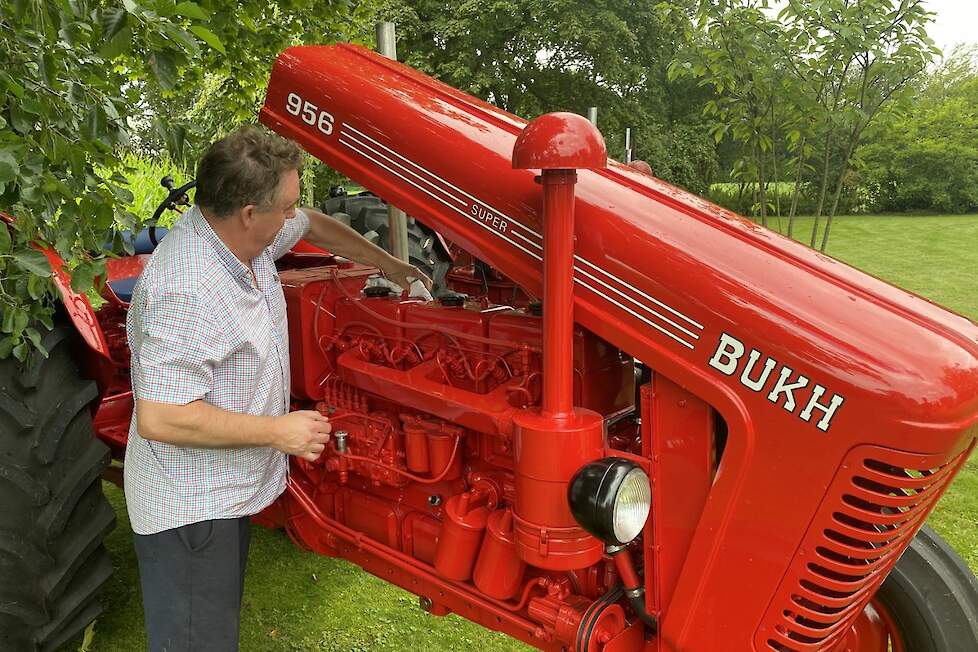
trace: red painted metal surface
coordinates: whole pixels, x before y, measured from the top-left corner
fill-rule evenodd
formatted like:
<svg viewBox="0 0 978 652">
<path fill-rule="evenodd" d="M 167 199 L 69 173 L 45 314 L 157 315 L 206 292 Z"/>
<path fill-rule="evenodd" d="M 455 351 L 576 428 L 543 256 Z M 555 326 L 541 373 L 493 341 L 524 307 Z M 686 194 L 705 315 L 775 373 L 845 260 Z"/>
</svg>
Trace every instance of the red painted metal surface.
<svg viewBox="0 0 978 652">
<path fill-rule="evenodd" d="M 331 417 L 334 429 L 347 431 L 347 454 L 331 448 L 318 464 L 295 463 L 292 477 L 309 488 L 322 518 L 351 529 L 432 569 L 438 576 L 464 586 L 468 597 L 437 596 L 432 611 L 468 613 L 475 604 L 490 611 L 506 600 L 514 614 L 537 620 L 532 634 L 511 633 L 544 648 L 563 646 L 593 600 L 607 589 L 608 580 L 568 579 L 567 569 L 603 568 L 601 545 L 575 525 L 566 503 L 566 477 L 584 460 L 603 455 L 602 421 L 630 411 L 635 393 L 631 359 L 587 331 L 573 330 L 573 402 L 581 407 L 563 421 L 560 429 L 539 414 L 543 339 L 541 318 L 509 307 L 452 307 L 394 297 L 367 297 L 359 291 L 369 270 L 355 265 L 342 270 L 332 267 L 281 271 L 292 326 L 293 390 Z M 287 526 L 298 541 L 315 550 L 324 531 L 312 521 L 294 517 Z M 609 615 L 599 631 L 608 639 L 620 633 L 620 622 Z M 538 427 L 521 447 L 521 427 Z M 531 498 L 519 517 L 519 495 Z M 398 582 L 418 593 L 420 584 Z M 277 515 L 268 513 L 264 522 L 278 523 Z M 562 463 L 553 450 L 560 449 L 568 460 Z M 568 437 L 579 445 L 566 446 Z"/>
<path fill-rule="evenodd" d="M 650 383 L 641 386 L 642 431 L 642 454 L 652 459 L 651 474 L 653 490 L 652 516 L 646 526 L 643 552 L 646 567 L 655 568 L 654 585 L 646 592 L 646 607 L 649 612 L 660 616 L 668 609 L 706 501 L 713 483 L 716 470 L 717 450 L 715 415 L 707 404 L 663 376 L 656 374 Z"/>
<path fill-rule="evenodd" d="M 576 173 L 571 170 L 545 169 L 542 174 L 544 226 L 543 277 L 544 286 L 543 311 L 545 344 L 544 351 L 544 368 L 542 414 L 548 417 L 559 420 L 569 415 L 573 408 L 571 388 L 573 383 L 571 345 L 573 326 L 573 286 L 572 281 L 574 245 L 574 188 Z"/>
<path fill-rule="evenodd" d="M 98 355 L 110 360 L 108 344 L 95 316 L 95 312 L 87 298 L 71 288 L 71 276 L 64 266 L 64 262 L 53 248 L 45 248 L 41 250 L 47 258 L 52 269 L 54 282 L 62 296 L 62 301 L 68 315 L 77 330 L 90 349 Z"/>
<path fill-rule="evenodd" d="M 522 130 L 513 148 L 513 168 L 519 169 L 563 170 L 603 168 L 607 166 L 607 154 L 603 137 L 594 125 L 581 115 L 565 112 L 556 112 L 537 117 Z"/>
<path fill-rule="evenodd" d="M 665 651 L 830 649 L 850 626 L 971 448 L 978 411 L 978 328 L 965 320 L 650 177 L 613 162 L 607 170 L 578 172 L 574 258 L 574 321 L 611 348 L 629 354 L 721 416 L 727 433 L 718 468 L 705 469 L 710 442 L 688 441 L 671 450 L 667 428 L 658 458 L 638 457 L 649 470 L 662 462 L 664 483 L 688 460 L 694 462 L 689 503 L 703 508 L 678 520 L 673 534 L 645 528 L 646 546 L 687 540 L 685 552 L 646 556 L 646 588 L 664 605 L 657 639 L 626 638 L 628 614 L 618 623 L 610 608 L 602 642 L 623 650 L 621 641 Z M 333 508 L 318 507 L 294 493 L 290 530 L 312 548 L 346 557 L 421 594 L 431 593 L 438 612 L 448 609 L 547 649 L 576 643 L 574 635 L 607 585 L 590 593 L 574 584 L 593 572 L 579 566 L 568 575 L 553 553 L 556 540 L 574 566 L 592 563 L 598 578 L 607 562 L 558 526 L 565 505 L 556 503 L 564 465 L 608 452 L 588 434 L 568 446 L 526 409 L 538 406 L 539 380 L 551 370 L 509 364 L 540 351 L 492 334 L 492 318 L 460 319 L 451 310 L 383 299 L 387 312 L 366 313 L 329 283 L 355 291 L 354 282 L 321 278 L 289 293 L 291 325 L 299 393 L 316 400 L 329 391 L 336 402 L 394 413 L 416 412 L 463 429 L 461 477 L 444 486 L 394 482 L 394 475 L 349 473 L 344 481 L 392 510 L 363 524 L 374 534 L 358 533 L 348 525 L 339 476 L 327 467 L 297 468 L 296 476 Z M 275 65 L 261 120 L 332 166 L 401 207 L 538 297 L 544 286 L 542 194 L 532 171 L 511 168 L 513 147 L 525 122 L 359 47 L 290 48 Z M 414 550 L 433 548 L 421 517 L 442 521 L 444 512 L 426 502 L 435 488 L 446 499 L 472 490 L 473 474 L 482 474 L 498 487 L 501 505 L 515 505 L 515 533 L 528 574 L 550 587 L 513 612 L 468 583 L 441 578 L 429 563 L 393 547 L 411 538 Z M 870 516 L 886 528 L 886 552 L 853 587 L 821 577 L 820 601 L 803 614 L 793 609 L 815 549 L 830 539 L 853 496 L 879 506 L 880 496 L 861 496 L 857 477 L 919 494 L 908 518 L 892 518 L 885 509 Z M 580 376 L 574 396 L 587 393 L 622 376 Z M 699 425 L 688 438 L 712 438 L 709 427 Z M 381 440 L 360 426 L 362 445 Z M 395 443 L 389 452 L 396 468 L 402 452 Z M 632 449 L 627 429 L 614 440 Z M 614 413 L 600 412 L 599 434 Z M 317 308 L 317 291 L 334 302 Z M 660 572 L 665 579 L 658 588 L 647 583 Z M 832 612 L 831 599 L 851 607 Z M 470 339 L 452 343 L 455 329 Z M 513 324 L 510 339 L 527 329 Z M 392 442 L 403 440 L 395 422 Z M 664 505 L 684 504 L 666 496 Z"/>
<path fill-rule="evenodd" d="M 539 412 L 528 410 L 515 415 L 515 467 L 516 497 L 514 508 L 515 531 L 518 555 L 530 565 L 551 570 L 572 570 L 591 566 L 602 557 L 602 545 L 575 522 L 566 499 L 569 481 L 580 467 L 603 454 L 603 420 L 601 414 L 573 407 L 573 276 L 575 187 L 577 167 L 605 167 L 607 160 L 603 139 L 592 124 L 578 116 L 562 113 L 543 115 L 525 128 L 514 146 L 512 160 L 513 168 L 542 168 L 542 216 L 544 228 L 543 270 L 543 394 Z"/>
<path fill-rule="evenodd" d="M 487 521 L 486 539 L 480 550 L 473 575 L 473 581 L 481 592 L 493 598 L 504 600 L 514 597 L 520 589 L 526 568 L 525 562 L 519 557 L 513 531 L 513 514 L 511 509 L 499 509 L 490 514 Z"/>
</svg>

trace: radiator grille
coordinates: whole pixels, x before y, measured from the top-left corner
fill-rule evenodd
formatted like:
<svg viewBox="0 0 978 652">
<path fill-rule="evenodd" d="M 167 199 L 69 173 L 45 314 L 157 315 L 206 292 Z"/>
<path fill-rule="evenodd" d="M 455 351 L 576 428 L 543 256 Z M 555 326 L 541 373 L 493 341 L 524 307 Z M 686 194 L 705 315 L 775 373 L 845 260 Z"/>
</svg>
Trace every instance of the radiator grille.
<svg viewBox="0 0 978 652">
<path fill-rule="evenodd" d="M 949 461 L 946 456 L 915 455 L 873 446 L 860 446 L 850 452 L 830 488 L 759 629 L 759 648 L 788 652 L 812 652 L 830 649 L 848 629 L 892 568 L 967 455 L 967 450 Z"/>
</svg>

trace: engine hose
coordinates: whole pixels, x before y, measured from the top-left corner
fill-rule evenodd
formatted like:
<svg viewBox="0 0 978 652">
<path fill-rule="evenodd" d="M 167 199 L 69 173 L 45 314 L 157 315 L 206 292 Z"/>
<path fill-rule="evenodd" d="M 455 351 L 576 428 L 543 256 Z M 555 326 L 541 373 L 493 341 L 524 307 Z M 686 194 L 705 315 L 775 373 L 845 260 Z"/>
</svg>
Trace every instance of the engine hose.
<svg viewBox="0 0 978 652">
<path fill-rule="evenodd" d="M 634 565 L 630 554 L 625 547 L 610 547 L 606 550 L 612 555 L 624 588 L 624 592 L 637 616 L 653 633 L 657 632 L 658 626 L 657 619 L 646 611 L 642 580 Z"/>
<path fill-rule="evenodd" d="M 658 625 L 657 618 L 646 611 L 645 606 L 644 591 L 640 588 L 638 589 L 625 592 L 631 605 L 637 616 L 646 626 L 651 634 L 656 634 L 658 630 Z"/>
<path fill-rule="evenodd" d="M 348 453 L 336 453 L 340 456 L 350 460 L 367 464 L 379 467 L 402 476 L 414 482 L 422 484 L 435 484 L 442 481 L 448 474 L 452 468 L 454 462 L 459 451 L 461 436 L 456 436 L 452 453 L 444 469 L 440 472 L 438 476 L 431 478 L 424 478 L 373 459 Z"/>
<path fill-rule="evenodd" d="M 362 302 L 356 301 L 353 296 L 340 281 L 334 269 L 332 275 L 334 281 L 344 296 L 353 302 L 356 307 L 369 314 L 373 318 L 383 323 L 405 329 L 410 328 L 427 330 L 445 335 L 451 338 L 457 338 L 488 345 L 512 348 L 512 342 L 493 338 L 482 337 L 445 327 L 424 323 L 414 323 L 390 319 L 372 310 Z M 526 346 L 530 351 L 538 353 L 542 352 L 542 348 L 535 346 Z"/>
</svg>

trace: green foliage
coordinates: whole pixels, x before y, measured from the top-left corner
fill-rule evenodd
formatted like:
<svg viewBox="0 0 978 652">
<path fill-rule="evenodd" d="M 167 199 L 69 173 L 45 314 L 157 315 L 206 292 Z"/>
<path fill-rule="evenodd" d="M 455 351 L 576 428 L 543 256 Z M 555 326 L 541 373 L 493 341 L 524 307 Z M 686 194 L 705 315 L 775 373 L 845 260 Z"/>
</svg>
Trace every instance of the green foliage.
<svg viewBox="0 0 978 652">
<path fill-rule="evenodd" d="M 669 67 L 670 78 L 691 77 L 712 88 L 717 96 L 702 106 L 717 142 L 734 141 L 731 178 L 752 188 L 749 207 L 766 224 L 769 210 L 781 215 L 784 196 L 775 192 L 773 200 L 765 195 L 769 184 L 793 178 L 794 190 L 790 199 L 789 232 L 803 189 L 813 187 L 816 199 L 811 244 L 815 247 L 819 216 L 826 212 L 830 218 L 853 197 L 852 159 L 865 130 L 887 107 L 897 105 L 937 51 L 924 30 L 932 16 L 921 2 L 889 0 L 815 0 L 785 2 L 775 18 L 769 0 L 700 0 L 695 21 L 686 31 L 686 44 Z M 826 227 L 820 248 L 824 251 L 830 231 Z"/>
<path fill-rule="evenodd" d="M 368 43 L 372 40 L 373 28 L 380 0 L 245 0 L 229 3 L 225 0 L 199 0 L 199 9 L 213 16 L 210 20 L 189 30 L 200 43 L 202 55 L 199 60 L 179 69 L 179 75 L 172 88 L 157 84 L 144 84 L 139 119 L 133 135 L 133 145 L 146 154 L 169 151 L 176 161 L 190 168 L 207 145 L 243 123 L 254 122 L 263 101 L 272 65 L 283 50 L 292 45 L 326 44 L 341 41 Z"/>
<path fill-rule="evenodd" d="M 192 172 L 182 164 L 174 161 L 166 152 L 151 158 L 131 152 L 127 152 L 120 157 L 121 167 L 128 181 L 128 188 L 133 196 L 130 206 L 131 211 L 141 220 L 149 219 L 168 193 L 161 184 L 162 177 L 170 175 L 174 180 L 176 185 L 181 185 L 192 178 Z M 161 226 L 170 226 L 177 213 L 167 212 L 160 218 Z"/>
<path fill-rule="evenodd" d="M 859 150 L 860 170 L 872 210 L 884 211 L 932 210 L 951 213 L 978 211 L 978 63 L 978 50 L 966 49 L 955 53 L 931 75 L 915 94 L 906 111 L 880 124 L 867 138 L 868 142 Z"/>
<path fill-rule="evenodd" d="M 56 295 L 45 258 L 31 246 L 35 243 L 52 246 L 66 262 L 78 291 L 88 291 L 104 269 L 103 245 L 112 229 L 131 228 L 147 216 L 145 204 L 134 206 L 121 153 L 127 146 L 159 151 L 165 148 L 184 161 L 184 142 L 191 131 L 207 140 L 243 120 L 253 120 L 275 56 L 288 45 L 346 36 L 349 29 L 361 29 L 374 9 L 368 1 L 351 8 L 346 0 L 241 0 L 235 1 L 113 0 L 2 0 L 0 8 L 0 209 L 15 218 L 9 228 L 0 228 L 0 358 L 12 354 L 23 360 L 38 337 L 36 324 L 50 326 Z M 210 80 L 218 90 L 195 103 L 205 80 Z M 189 107 L 222 120 L 200 120 L 195 130 L 187 125 L 198 116 Z"/>
<path fill-rule="evenodd" d="M 685 13 L 658 12 L 655 2 L 628 1 L 583 3 L 576 0 L 494 0 L 488 3 L 469 0 L 396 0 L 380 16 L 398 23 L 399 59 L 451 85 L 528 119 L 549 111 L 565 110 L 585 114 L 589 106 L 599 106 L 598 122 L 613 157 L 622 152 L 625 127 L 633 128 L 634 157 L 648 160 L 659 176 L 694 190 L 705 191 L 716 168 L 715 150 L 699 115 L 702 100 L 709 92 L 686 80 L 668 81 L 665 70 L 682 37 Z"/>
<path fill-rule="evenodd" d="M 78 648 L 78 652 L 91 652 L 95 637 L 95 626 L 97 621 L 93 621 L 84 629 L 83 638 L 81 644 Z"/>
<path fill-rule="evenodd" d="M 716 148 L 706 126 L 694 123 L 694 125 L 674 124 L 668 129 L 656 124 L 644 124 L 633 130 L 633 134 L 638 145 L 635 152 L 635 158 L 644 160 L 649 163 L 656 177 L 663 179 L 686 189 L 696 194 L 704 196 L 708 194 L 711 180 L 716 176 L 718 169 L 718 161 Z"/>
</svg>

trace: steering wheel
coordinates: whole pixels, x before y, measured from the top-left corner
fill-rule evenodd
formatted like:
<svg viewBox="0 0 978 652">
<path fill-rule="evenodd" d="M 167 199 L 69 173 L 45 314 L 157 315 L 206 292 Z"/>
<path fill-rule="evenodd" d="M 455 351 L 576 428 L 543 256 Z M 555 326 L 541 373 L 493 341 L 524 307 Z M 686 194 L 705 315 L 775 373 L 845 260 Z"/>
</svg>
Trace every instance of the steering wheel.
<svg viewBox="0 0 978 652">
<path fill-rule="evenodd" d="M 169 190 L 169 194 L 159 205 L 154 212 L 149 229 L 149 239 L 154 247 L 158 246 L 158 241 L 156 233 L 156 227 L 159 219 L 165 210 L 170 210 L 179 211 L 179 206 L 188 206 L 190 201 L 186 192 L 196 186 L 196 180 L 192 180 L 179 187 L 175 187 L 173 177 L 168 175 L 162 178 L 160 182 L 161 186 Z"/>
</svg>

